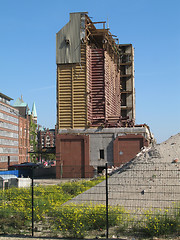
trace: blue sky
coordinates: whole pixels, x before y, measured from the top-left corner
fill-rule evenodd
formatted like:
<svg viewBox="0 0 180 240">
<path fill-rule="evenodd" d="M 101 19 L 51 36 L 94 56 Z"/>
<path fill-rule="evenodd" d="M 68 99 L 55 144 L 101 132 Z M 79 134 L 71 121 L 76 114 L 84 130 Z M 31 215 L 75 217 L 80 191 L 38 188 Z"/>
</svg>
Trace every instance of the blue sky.
<svg viewBox="0 0 180 240">
<path fill-rule="evenodd" d="M 88 12 L 93 21 L 108 21 L 111 33 L 118 36 L 120 43 L 132 43 L 135 49 L 135 77 L 136 99 L 136 123 L 141 124 L 145 123 L 149 125 L 151 130 L 158 142 L 162 142 L 171 136 L 180 132 L 180 111 L 179 109 L 180 97 L 179 91 L 180 87 L 180 79 L 179 75 L 180 65 L 180 0 L 115 0 L 111 1 L 93 0 L 89 1 L 73 0 L 66 1 L 56 0 L 0 0 L 0 91 L 15 100 L 22 95 L 25 102 L 32 108 L 33 101 L 35 101 L 38 115 L 38 123 L 46 127 L 54 128 L 56 120 L 56 34 L 69 20 L 69 12 Z"/>
</svg>

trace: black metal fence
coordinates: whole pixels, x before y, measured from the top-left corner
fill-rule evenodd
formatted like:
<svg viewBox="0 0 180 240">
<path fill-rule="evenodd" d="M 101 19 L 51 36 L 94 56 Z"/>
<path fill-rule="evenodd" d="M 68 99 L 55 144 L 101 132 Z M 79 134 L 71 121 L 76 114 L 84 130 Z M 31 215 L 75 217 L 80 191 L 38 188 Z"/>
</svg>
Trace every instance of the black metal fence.
<svg viewBox="0 0 180 240">
<path fill-rule="evenodd" d="M 37 236 L 49 236 L 79 238 L 120 238 L 124 236 L 139 237 L 165 236 L 170 235 L 175 239 L 180 234 L 180 164 L 175 162 L 170 163 L 162 162 L 143 162 L 133 161 L 119 168 L 109 168 L 106 163 L 103 173 L 98 173 L 96 178 L 80 179 L 51 179 L 47 180 L 30 178 L 30 182 L 24 178 L 23 185 L 19 179 L 8 178 L 8 176 L 0 175 L 1 190 L 0 201 L 0 234 L 17 234 Z"/>
</svg>

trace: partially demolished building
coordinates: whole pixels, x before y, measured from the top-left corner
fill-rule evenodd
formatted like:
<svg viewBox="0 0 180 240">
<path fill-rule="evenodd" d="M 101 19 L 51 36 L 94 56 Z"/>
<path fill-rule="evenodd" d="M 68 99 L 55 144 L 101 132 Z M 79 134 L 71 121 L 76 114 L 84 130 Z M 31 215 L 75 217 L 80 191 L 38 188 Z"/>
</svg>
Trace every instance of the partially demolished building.
<svg viewBox="0 0 180 240">
<path fill-rule="evenodd" d="M 56 143 L 57 177 L 87 177 L 91 176 L 96 172 L 100 172 L 104 167 L 106 162 L 111 166 L 118 166 L 132 159 L 140 150 L 143 146 L 147 146 L 151 139 L 151 133 L 146 125 L 135 126 L 135 98 L 134 75 L 134 50 L 132 44 L 119 44 L 117 37 L 111 34 L 109 29 L 105 28 L 106 22 L 93 22 L 86 12 L 70 13 L 70 21 L 57 33 L 56 40 L 57 85 L 57 132 Z M 100 24 L 103 28 L 97 28 Z"/>
</svg>

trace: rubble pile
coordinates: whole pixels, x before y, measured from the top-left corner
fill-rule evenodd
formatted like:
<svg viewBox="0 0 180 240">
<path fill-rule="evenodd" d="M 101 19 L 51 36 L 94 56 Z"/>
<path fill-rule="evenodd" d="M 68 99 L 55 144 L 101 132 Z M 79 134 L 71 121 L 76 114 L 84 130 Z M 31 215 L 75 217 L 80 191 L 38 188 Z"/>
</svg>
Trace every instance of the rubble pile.
<svg viewBox="0 0 180 240">
<path fill-rule="evenodd" d="M 171 207 L 180 200 L 180 133 L 171 137 L 166 141 L 160 144 L 157 144 L 151 147 L 145 148 L 132 160 L 115 171 L 108 179 L 108 187 L 109 205 L 119 205 L 123 206 L 129 210 L 145 209 L 154 208 L 166 208 Z M 106 196 L 105 185 L 105 181 L 100 184 L 90 189 L 84 193 L 75 198 L 70 202 L 79 203 L 92 203 L 94 204 L 105 203 Z"/>
</svg>

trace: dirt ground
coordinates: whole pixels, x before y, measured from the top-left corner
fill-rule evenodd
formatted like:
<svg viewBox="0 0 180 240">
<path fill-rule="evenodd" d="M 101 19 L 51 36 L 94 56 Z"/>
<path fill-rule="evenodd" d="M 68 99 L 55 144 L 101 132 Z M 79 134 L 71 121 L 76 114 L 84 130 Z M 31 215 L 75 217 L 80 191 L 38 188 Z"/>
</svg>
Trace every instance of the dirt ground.
<svg viewBox="0 0 180 240">
<path fill-rule="evenodd" d="M 30 237 L 26 236 L 28 237 L 22 236 L 13 236 L 9 235 L 3 236 L 0 235 L 0 240 L 24 240 L 22 239 L 29 240 L 61 240 L 59 239 L 64 240 L 66 239 L 59 238 L 47 237 L 48 238 L 44 237 L 39 238 L 37 237 Z M 155 238 L 151 238 L 151 240 L 168 240 L 166 239 L 171 240 L 180 240 L 180 237 L 174 238 L 161 238 L 153 237 Z M 138 238 L 128 237 L 129 238 L 124 237 L 122 238 L 118 238 L 118 240 L 138 240 Z M 112 237 L 113 240 L 115 240 L 115 238 L 113 239 Z M 71 239 L 68 239 L 68 240 L 72 240 Z M 72 239 L 73 240 L 74 240 L 76 239 Z M 108 238 L 110 239 L 111 239 L 111 238 Z"/>
<path fill-rule="evenodd" d="M 17 237 L 0 237 L 0 240 L 23 240 L 21 239 L 30 240 L 56 240 L 56 238 L 33 238 L 23 237 L 19 237 L 15 236 Z M 57 240 L 59 240 L 58 238 Z"/>
<path fill-rule="evenodd" d="M 0 240 L 24 240 L 22 239 L 29 240 L 58 240 L 61 238 L 56 238 L 46 237 L 48 238 L 44 237 L 39 238 L 37 237 L 22 236 L 11 235 L 1 236 L 0 234 Z M 62 238 L 61 240 L 63 240 Z"/>
<path fill-rule="evenodd" d="M 70 181 L 74 181 L 71 179 L 34 179 L 35 186 L 36 185 L 55 185 L 66 182 Z"/>
</svg>

